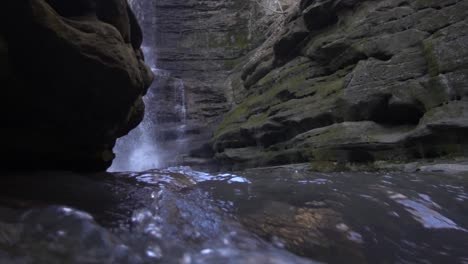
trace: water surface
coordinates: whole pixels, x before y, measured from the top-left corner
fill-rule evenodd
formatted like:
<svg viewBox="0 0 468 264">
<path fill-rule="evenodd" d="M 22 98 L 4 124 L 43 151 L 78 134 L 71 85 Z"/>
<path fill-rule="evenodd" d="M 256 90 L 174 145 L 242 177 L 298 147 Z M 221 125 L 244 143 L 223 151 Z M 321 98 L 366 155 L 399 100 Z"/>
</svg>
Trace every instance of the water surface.
<svg viewBox="0 0 468 264">
<path fill-rule="evenodd" d="M 466 175 L 445 175 L 434 173 L 403 173 L 399 172 L 365 173 L 315 173 L 306 165 L 289 166 L 248 170 L 234 173 L 209 173 L 194 171 L 187 167 L 180 167 L 134 173 L 121 173 L 90 175 L 81 175 L 62 172 L 37 173 L 36 175 L 18 174 L 6 176 L 1 188 L 0 206 L 0 263 L 318 263 L 468 263 L 468 179 Z"/>
</svg>

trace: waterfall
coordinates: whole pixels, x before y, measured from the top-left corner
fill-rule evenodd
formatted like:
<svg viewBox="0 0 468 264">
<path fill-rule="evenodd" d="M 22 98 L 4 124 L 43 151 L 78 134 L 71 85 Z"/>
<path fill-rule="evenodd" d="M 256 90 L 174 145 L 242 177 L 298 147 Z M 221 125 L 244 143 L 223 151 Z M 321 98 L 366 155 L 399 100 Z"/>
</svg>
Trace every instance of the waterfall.
<svg viewBox="0 0 468 264">
<path fill-rule="evenodd" d="M 157 127 L 154 118 L 155 109 L 148 104 L 154 96 L 154 92 L 150 89 L 144 99 L 146 107 L 144 118 L 138 127 L 131 131 L 128 135 L 117 140 L 116 146 L 114 148 L 114 152 L 116 153 L 116 157 L 112 165 L 109 169 L 109 171 L 140 171 L 161 167 L 158 150 L 158 144 L 155 136 Z"/>
<path fill-rule="evenodd" d="M 176 152 L 174 153 L 179 153 L 183 152 L 183 147 L 184 149 L 185 144 L 184 140 L 183 140 L 186 128 L 187 118 L 186 108 L 185 89 L 184 83 L 182 79 L 177 79 L 176 85 L 174 90 L 175 94 L 174 99 L 175 97 L 174 109 L 175 107 L 176 117 L 176 129 L 175 134 L 176 132 Z M 183 162 L 181 160 L 177 161 L 178 163 Z"/>
<path fill-rule="evenodd" d="M 172 159 L 166 154 L 176 155 L 171 148 L 166 150 L 167 146 L 158 140 L 159 135 L 158 124 L 161 125 L 158 116 L 162 110 L 156 100 L 164 94 L 166 89 L 160 89 L 158 81 L 155 81 L 148 91 L 147 95 L 143 98 L 146 108 L 143 120 L 138 127 L 131 131 L 128 135 L 117 140 L 114 150 L 116 157 L 109 171 L 113 172 L 118 171 L 141 171 L 155 168 L 159 168 L 165 165 L 167 159 Z M 170 73 L 157 69 L 155 51 L 156 29 L 155 8 L 153 0 L 129 0 L 128 2 L 135 14 L 142 28 L 144 38 L 142 49 L 147 63 L 151 68 L 156 76 L 165 75 L 170 76 Z M 178 136 L 183 133 L 186 117 L 185 94 L 183 81 L 179 79 L 178 84 L 170 88 L 174 91 L 173 99 L 174 108 L 173 110 L 179 123 L 181 123 L 180 128 L 177 132 Z"/>
<path fill-rule="evenodd" d="M 177 117 L 180 121 L 178 122 L 182 123 L 181 128 L 182 126 L 182 129 L 186 122 L 186 115 L 185 94 L 185 88 L 184 83 L 182 79 L 178 79 L 174 91 L 175 92 L 174 99 L 175 97 L 175 102 L 174 106 Z"/>
</svg>

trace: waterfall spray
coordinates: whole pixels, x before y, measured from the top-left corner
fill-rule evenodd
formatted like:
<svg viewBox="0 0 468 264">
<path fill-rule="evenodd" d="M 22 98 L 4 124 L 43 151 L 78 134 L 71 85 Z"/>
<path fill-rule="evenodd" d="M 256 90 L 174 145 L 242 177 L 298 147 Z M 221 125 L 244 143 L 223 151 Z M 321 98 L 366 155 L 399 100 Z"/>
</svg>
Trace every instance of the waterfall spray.
<svg viewBox="0 0 468 264">
<path fill-rule="evenodd" d="M 149 89 L 147 95 L 143 98 L 146 107 L 144 118 L 140 125 L 123 138 L 118 139 L 114 150 L 116 157 L 109 171 L 140 171 L 147 170 L 164 166 L 168 161 L 175 162 L 173 156 L 177 156 L 177 151 L 183 147 L 179 144 L 176 146 L 171 146 L 159 141 L 159 136 L 160 126 L 164 127 L 158 117 L 161 112 L 160 106 L 157 100 L 163 97 L 166 91 L 155 82 Z M 154 15 L 155 11 L 154 1 L 149 0 L 143 1 L 129 0 L 130 5 L 141 25 L 144 36 L 144 41 L 142 46 L 142 50 L 146 58 L 146 62 L 151 68 L 155 74 L 161 78 L 171 78 L 176 80 L 175 85 L 170 87 L 173 91 L 172 99 L 173 109 L 175 116 L 175 122 L 178 124 L 176 129 L 177 137 L 181 137 L 185 131 L 186 113 L 184 84 L 182 80 L 170 77 L 170 72 L 157 69 L 155 52 L 156 40 L 155 27 L 156 23 Z"/>
<path fill-rule="evenodd" d="M 157 143 L 155 139 L 155 133 L 157 126 L 155 119 L 156 109 L 152 106 L 151 102 L 155 96 L 155 83 L 149 89 L 146 96 L 143 98 L 146 108 L 144 118 L 138 127 L 133 130 L 126 136 L 117 140 L 114 150 L 116 157 L 109 171 L 140 171 L 158 167 L 160 166 Z M 151 68 L 153 72 L 156 72 L 156 64 L 155 53 L 153 49 L 155 40 L 155 35 L 151 29 L 155 24 L 152 14 L 154 14 L 154 7 L 152 1 L 141 1 L 129 0 L 129 4 L 134 12 L 141 25 L 144 36 L 144 41 L 142 46 L 142 50 L 146 58 L 146 62 Z"/>
</svg>

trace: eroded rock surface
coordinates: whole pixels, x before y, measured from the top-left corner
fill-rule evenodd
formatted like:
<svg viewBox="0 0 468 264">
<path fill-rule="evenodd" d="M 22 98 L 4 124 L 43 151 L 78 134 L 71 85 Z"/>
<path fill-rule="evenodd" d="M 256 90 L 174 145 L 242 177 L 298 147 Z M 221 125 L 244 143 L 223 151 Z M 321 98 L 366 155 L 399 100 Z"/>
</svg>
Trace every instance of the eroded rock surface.
<svg viewBox="0 0 468 264">
<path fill-rule="evenodd" d="M 116 138 L 124 135 L 142 120 L 144 108 L 142 97 L 154 77 L 144 62 L 139 48 L 142 41 L 141 30 L 125 0 L 94 1 L 90 0 L 61 1 L 53 0 L 37 0 L 19 1 L 9 0 L 4 3 L 1 12 L 2 25 L 0 29 L 0 80 L 3 90 L 1 102 L 2 116 L 1 155 L 6 166 L 13 169 L 42 168 L 92 170 L 103 170 L 109 166 L 113 158 L 112 148 Z"/>
<path fill-rule="evenodd" d="M 376 160 L 407 160 L 445 156 L 466 155 L 467 146 L 468 88 L 468 33 L 467 28 L 468 0 L 422 1 L 383 0 L 379 1 L 309 1 L 300 1 L 299 7 L 289 12 L 284 27 L 275 32 L 272 45 L 263 44 L 250 55 L 248 63 L 237 66 L 230 76 L 231 83 L 236 84 L 227 87 L 226 93 L 234 96 L 232 110 L 225 115 L 214 136 L 213 143 L 217 159 L 227 168 L 307 161 L 312 160 L 342 162 L 372 162 Z"/>
<path fill-rule="evenodd" d="M 232 98 L 231 93 L 225 89 L 231 86 L 230 72 L 237 65 L 246 63 L 245 57 L 249 57 L 248 53 L 274 34 L 284 20 L 285 16 L 270 11 L 277 8 L 275 1 L 215 0 L 204 1 L 186 0 L 159 0 L 152 2 L 154 6 L 154 19 L 151 26 L 156 32 L 155 48 L 156 52 L 157 68 L 169 74 L 171 78 L 159 79 L 157 93 L 159 94 L 154 103 L 161 106 L 158 110 L 157 117 L 161 132 L 161 141 L 170 145 L 171 141 L 178 140 L 184 142 L 185 153 L 179 153 L 191 157 L 184 159 L 190 163 L 204 162 L 214 156 L 210 144 L 213 133 L 223 114 L 229 111 Z M 185 134 L 177 137 L 177 125 L 180 125 L 180 119 L 175 116 L 173 94 L 182 83 L 184 87 L 186 105 Z M 292 7 L 295 1 L 287 0 L 281 0 L 282 8 L 287 9 Z"/>
</svg>

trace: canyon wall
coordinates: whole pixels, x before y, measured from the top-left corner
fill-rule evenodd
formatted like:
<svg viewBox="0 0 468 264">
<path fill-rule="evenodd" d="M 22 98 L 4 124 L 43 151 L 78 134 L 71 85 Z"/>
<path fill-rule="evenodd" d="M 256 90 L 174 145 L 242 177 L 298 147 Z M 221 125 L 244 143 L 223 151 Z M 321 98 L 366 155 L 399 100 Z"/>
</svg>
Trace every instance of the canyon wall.
<svg viewBox="0 0 468 264">
<path fill-rule="evenodd" d="M 1 106 L 1 152 L 3 168 L 16 170 L 39 169 L 104 170 L 111 164 L 114 155 L 111 150 L 117 138 L 126 134 L 142 120 L 144 108 L 142 98 L 153 79 L 150 69 L 144 64 L 140 47 L 142 40 L 142 33 L 136 20 L 125 0 L 107 0 L 103 1 L 83 0 L 68 1 L 50 0 L 6 0 L 0 12 L 0 82 L 2 87 Z"/>
<path fill-rule="evenodd" d="M 163 149 L 171 149 L 165 145 L 182 147 L 175 156 L 183 156 L 183 164 L 193 164 L 204 163 L 212 158 L 214 154 L 210 142 L 216 128 L 225 113 L 231 109 L 231 96 L 225 91 L 229 84 L 229 76 L 235 66 L 242 63 L 249 52 L 257 47 L 273 34 L 285 17 L 271 11 L 277 9 L 273 1 L 217 0 L 206 1 L 186 0 L 154 0 L 155 10 L 154 23 L 157 67 L 160 73 L 156 84 L 159 96 L 155 97 L 154 104 L 160 105 L 158 112 L 159 140 Z M 183 85 L 185 94 L 186 119 L 183 133 L 178 132 L 180 121 L 173 107 L 174 102 L 173 95 L 178 85 Z M 292 5 L 286 1 L 282 1 L 285 10 Z M 182 159 L 173 157 L 177 162 Z M 179 140 L 179 145 L 173 142 Z"/>
<path fill-rule="evenodd" d="M 468 0 L 423 0 L 413 1 L 397 0 L 359 1 L 303 0 L 295 11 L 289 13 L 283 29 L 279 30 L 274 41 L 255 50 L 246 63 L 237 66 L 229 77 L 231 84 L 225 87 L 226 94 L 232 94 L 234 105 L 218 127 L 212 140 L 216 158 L 225 168 L 234 168 L 311 161 L 338 162 L 371 162 L 379 160 L 404 161 L 425 158 L 464 156 L 468 155 Z"/>
<path fill-rule="evenodd" d="M 192 1 L 158 0 L 156 21 L 159 38 L 157 42 L 159 67 L 169 71 L 185 82 L 189 123 L 187 141 L 190 148 L 186 155 L 191 158 L 212 157 L 224 168 L 231 169 L 310 161 L 341 163 L 370 162 L 379 160 L 406 161 L 424 158 L 467 156 L 468 100 L 468 33 L 467 28 L 468 0 L 421 0 L 415 1 L 393 0 L 356 1 L 307 0 L 299 1 Z M 200 137 L 190 137 L 190 132 Z"/>
<path fill-rule="evenodd" d="M 160 106 L 157 117 L 161 132 L 157 136 L 164 142 L 181 141 L 183 149 L 177 153 L 185 164 L 204 164 L 211 160 L 228 169 L 311 161 L 346 163 L 382 160 L 398 161 L 467 155 L 468 96 L 468 33 L 467 28 L 468 0 L 367 0 L 301 0 L 205 0 L 154 0 L 154 20 L 149 21 L 156 32 L 156 38 L 148 41 L 156 47 L 155 55 L 147 59 L 157 62 L 159 95 L 151 102 Z M 90 170 L 102 170 L 109 166 L 114 156 L 111 150 L 117 137 L 125 135 L 141 121 L 144 107 L 141 99 L 152 80 L 151 71 L 144 64 L 141 50 L 142 34 L 135 17 L 124 0 L 75 0 L 65 4 L 57 0 L 38 0 L 18 1 L 8 0 L 0 12 L 0 81 L 4 90 L 2 97 L 2 155 L 8 168 L 56 168 Z M 181 117 L 171 105 L 174 89 L 183 85 L 185 103 L 183 133 L 177 134 Z"/>
</svg>

